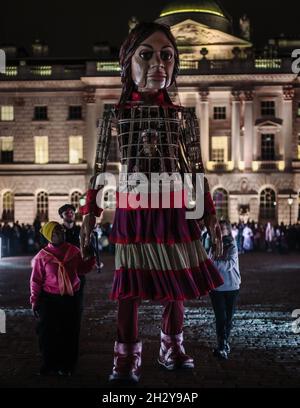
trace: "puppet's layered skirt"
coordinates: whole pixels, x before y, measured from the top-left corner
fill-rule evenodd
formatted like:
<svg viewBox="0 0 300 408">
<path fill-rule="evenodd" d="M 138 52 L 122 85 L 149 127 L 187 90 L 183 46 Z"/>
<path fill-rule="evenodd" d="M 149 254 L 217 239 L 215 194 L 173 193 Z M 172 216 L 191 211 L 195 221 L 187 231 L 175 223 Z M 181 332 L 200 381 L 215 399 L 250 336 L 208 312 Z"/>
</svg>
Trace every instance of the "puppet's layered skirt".
<svg viewBox="0 0 300 408">
<path fill-rule="evenodd" d="M 153 300 L 168 301 L 195 299 L 207 294 L 212 290 L 223 284 L 223 279 L 209 258 L 201 242 L 201 231 L 197 220 L 185 218 L 186 208 L 164 208 L 132 210 L 117 208 L 113 226 L 110 236 L 110 242 L 115 244 L 115 272 L 110 299 L 123 299 L 136 297 Z"/>
</svg>

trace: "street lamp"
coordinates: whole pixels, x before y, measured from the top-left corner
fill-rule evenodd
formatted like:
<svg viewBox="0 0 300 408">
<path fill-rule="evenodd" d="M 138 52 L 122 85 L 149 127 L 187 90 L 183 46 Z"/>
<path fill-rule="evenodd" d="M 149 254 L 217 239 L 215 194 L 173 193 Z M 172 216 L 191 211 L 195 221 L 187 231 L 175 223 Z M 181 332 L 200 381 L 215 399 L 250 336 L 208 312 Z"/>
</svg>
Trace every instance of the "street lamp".
<svg viewBox="0 0 300 408">
<path fill-rule="evenodd" d="M 290 218 L 289 225 L 291 226 L 292 210 L 293 201 L 294 201 L 291 195 L 291 193 L 288 199 L 289 211 L 289 220 Z"/>
</svg>

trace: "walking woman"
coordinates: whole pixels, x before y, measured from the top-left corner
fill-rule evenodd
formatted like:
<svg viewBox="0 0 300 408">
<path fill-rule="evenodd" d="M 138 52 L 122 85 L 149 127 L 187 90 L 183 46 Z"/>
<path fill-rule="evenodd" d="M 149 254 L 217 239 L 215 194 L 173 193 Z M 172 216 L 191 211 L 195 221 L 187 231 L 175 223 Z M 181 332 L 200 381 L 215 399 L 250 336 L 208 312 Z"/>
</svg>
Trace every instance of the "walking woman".
<svg viewBox="0 0 300 408">
<path fill-rule="evenodd" d="M 231 350 L 229 342 L 233 321 L 235 311 L 240 289 L 241 279 L 239 264 L 238 251 L 237 245 L 232 233 L 232 228 L 230 222 L 226 220 L 221 220 L 220 223 L 222 233 L 223 247 L 223 256 L 212 260 L 222 276 L 224 283 L 223 285 L 210 292 L 210 296 L 216 320 L 217 346 L 214 350 L 214 355 L 221 359 L 228 359 Z"/>
</svg>

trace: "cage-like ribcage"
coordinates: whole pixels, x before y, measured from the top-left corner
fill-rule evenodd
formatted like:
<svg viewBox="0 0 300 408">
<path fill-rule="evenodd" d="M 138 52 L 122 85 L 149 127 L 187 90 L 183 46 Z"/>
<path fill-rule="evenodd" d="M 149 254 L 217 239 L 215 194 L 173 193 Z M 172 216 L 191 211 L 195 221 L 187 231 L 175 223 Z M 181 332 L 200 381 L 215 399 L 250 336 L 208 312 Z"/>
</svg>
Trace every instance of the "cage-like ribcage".
<svg viewBox="0 0 300 408">
<path fill-rule="evenodd" d="M 149 178 L 151 173 L 175 173 L 180 171 L 179 161 L 178 142 L 181 123 L 180 113 L 177 109 L 154 106 L 144 106 L 140 105 L 128 109 L 120 110 L 118 116 L 118 140 L 120 152 L 121 165 L 127 165 L 128 174 L 138 172 L 143 173 Z"/>
</svg>

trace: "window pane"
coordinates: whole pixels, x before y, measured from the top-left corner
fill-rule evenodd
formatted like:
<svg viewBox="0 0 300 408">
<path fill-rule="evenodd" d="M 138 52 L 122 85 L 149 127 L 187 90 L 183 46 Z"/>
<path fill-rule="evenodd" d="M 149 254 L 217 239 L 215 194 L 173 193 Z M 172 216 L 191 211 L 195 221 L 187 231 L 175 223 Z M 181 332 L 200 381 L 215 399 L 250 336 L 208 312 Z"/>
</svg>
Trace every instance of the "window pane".
<svg viewBox="0 0 300 408">
<path fill-rule="evenodd" d="M 9 136 L 5 137 L 0 137 L 0 157 L 1 163 L 12 163 L 13 161 L 13 138 L 12 136 Z"/>
<path fill-rule="evenodd" d="M 226 108 L 225 106 L 222 106 L 218 107 L 214 107 L 214 119 L 217 120 L 225 120 L 226 118 Z"/>
<path fill-rule="evenodd" d="M 69 162 L 72 164 L 78 164 L 82 162 L 83 160 L 83 140 L 82 136 L 70 136 L 69 141 Z"/>
<path fill-rule="evenodd" d="M 273 189 L 266 189 L 262 191 L 260 198 L 260 218 L 266 220 L 266 219 L 270 220 L 274 220 L 276 217 L 276 195 Z"/>
<path fill-rule="evenodd" d="M 274 134 L 263 134 L 262 136 L 261 149 L 261 154 L 262 160 L 271 161 L 275 160 L 275 138 Z"/>
<path fill-rule="evenodd" d="M 82 220 L 82 216 L 81 215 L 78 211 L 80 203 L 80 198 L 81 198 L 83 194 L 82 193 L 78 191 L 74 191 L 71 195 L 71 203 L 76 209 L 75 217 L 76 221 L 80 221 Z"/>
<path fill-rule="evenodd" d="M 1 106 L 1 120 L 4 121 L 13 121 L 14 119 L 14 106 Z"/>
<path fill-rule="evenodd" d="M 34 119 L 37 120 L 46 120 L 48 119 L 47 112 L 47 106 L 36 106 L 34 110 Z"/>
<path fill-rule="evenodd" d="M 225 136 L 215 136 L 217 137 L 212 137 L 212 161 L 213 161 L 221 163 L 226 163 L 228 160 L 228 138 Z"/>
<path fill-rule="evenodd" d="M 41 222 L 45 222 L 48 221 L 48 193 L 44 191 L 41 191 L 37 196 L 37 215 L 39 219 Z"/>
<path fill-rule="evenodd" d="M 80 106 L 70 106 L 69 109 L 69 119 L 72 120 L 81 120 L 82 118 L 82 107 Z"/>
<path fill-rule="evenodd" d="M 11 136 L 2 136 L 4 137 L 0 137 L 1 145 L 1 151 L 13 151 L 13 137 Z"/>
<path fill-rule="evenodd" d="M 4 193 L 3 198 L 3 207 L 2 220 L 5 221 L 9 222 L 14 221 L 14 196 L 12 192 L 8 191 L 9 192 Z"/>
<path fill-rule="evenodd" d="M 262 101 L 261 104 L 261 115 L 264 116 L 275 116 L 275 102 L 273 101 Z"/>
<path fill-rule="evenodd" d="M 43 164 L 48 163 L 48 137 L 46 136 L 36 136 L 35 139 L 35 163 L 39 164 Z"/>
</svg>

